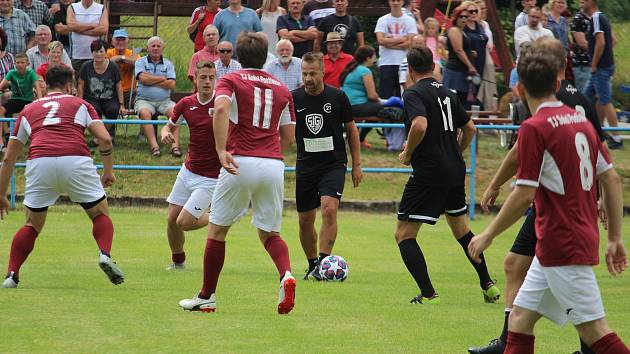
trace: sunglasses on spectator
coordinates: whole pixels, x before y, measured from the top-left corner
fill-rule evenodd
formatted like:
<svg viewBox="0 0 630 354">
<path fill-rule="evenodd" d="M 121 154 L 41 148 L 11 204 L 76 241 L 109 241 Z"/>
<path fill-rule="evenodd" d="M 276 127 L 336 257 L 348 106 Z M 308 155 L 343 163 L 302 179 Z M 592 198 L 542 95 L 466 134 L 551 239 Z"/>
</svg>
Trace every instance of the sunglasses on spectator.
<svg viewBox="0 0 630 354">
<path fill-rule="evenodd" d="M 469 16 L 465 15 L 462 15 L 458 17 L 461 19 L 468 19 Z"/>
<path fill-rule="evenodd" d="M 232 49 L 219 49 L 219 52 L 222 53 L 228 53 L 232 52 Z"/>
<path fill-rule="evenodd" d="M 478 10 L 476 9 L 470 9 L 472 10 L 468 10 L 469 15 L 470 14 L 474 14 L 478 13 Z"/>
</svg>

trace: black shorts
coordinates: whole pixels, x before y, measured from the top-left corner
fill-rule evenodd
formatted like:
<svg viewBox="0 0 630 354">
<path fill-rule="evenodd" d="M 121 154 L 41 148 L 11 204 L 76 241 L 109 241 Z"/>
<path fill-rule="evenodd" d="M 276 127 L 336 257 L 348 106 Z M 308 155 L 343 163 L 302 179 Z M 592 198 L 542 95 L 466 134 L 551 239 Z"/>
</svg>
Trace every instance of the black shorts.
<svg viewBox="0 0 630 354">
<path fill-rule="evenodd" d="M 441 214 L 445 213 L 450 216 L 458 216 L 466 214 L 467 209 L 465 189 L 464 185 L 455 187 L 447 186 L 435 186 L 416 183 L 412 174 L 404 188 L 398 212 L 398 220 L 404 221 L 425 223 L 434 225 Z"/>
<path fill-rule="evenodd" d="M 296 171 L 296 206 L 298 212 L 305 212 L 315 209 L 320 206 L 321 202 L 320 200 L 322 196 L 328 196 L 341 199 L 343 192 L 345 181 L 346 167 L 342 165 L 328 169 L 322 169 L 315 171 L 302 172 Z"/>
<path fill-rule="evenodd" d="M 11 118 L 13 114 L 17 114 L 21 112 L 25 106 L 31 103 L 30 101 L 27 101 L 19 99 L 9 99 L 4 105 L 4 107 L 6 111 L 6 116 Z"/>
<path fill-rule="evenodd" d="M 536 214 L 535 209 L 531 208 L 528 212 L 527 216 L 518 233 L 510 251 L 510 252 L 525 256 L 531 257 L 535 257 L 535 251 L 537 240 L 535 229 L 535 222 Z"/>
</svg>

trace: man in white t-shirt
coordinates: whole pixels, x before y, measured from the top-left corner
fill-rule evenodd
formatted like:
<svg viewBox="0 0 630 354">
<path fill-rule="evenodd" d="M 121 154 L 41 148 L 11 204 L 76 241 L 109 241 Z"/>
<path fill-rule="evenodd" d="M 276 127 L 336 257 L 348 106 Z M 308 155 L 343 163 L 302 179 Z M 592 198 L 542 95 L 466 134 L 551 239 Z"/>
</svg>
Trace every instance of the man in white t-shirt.
<svg viewBox="0 0 630 354">
<path fill-rule="evenodd" d="M 538 7 L 532 7 L 528 13 L 528 23 L 526 26 L 522 26 L 516 29 L 514 36 L 514 42 L 517 58 L 520 56 L 520 48 L 522 43 L 529 42 L 533 42 L 539 38 L 546 37 L 554 37 L 553 33 L 549 30 L 543 27 L 540 23 L 542 16 L 542 10 Z"/>
<path fill-rule="evenodd" d="M 415 21 L 410 16 L 404 16 L 402 10 L 403 0 L 389 0 L 390 13 L 380 17 L 377 22 L 375 29 L 376 38 L 379 45 L 380 58 L 378 63 L 380 74 L 379 96 L 386 99 L 392 96 L 401 96 L 400 86 L 395 78 L 398 76 L 399 67 L 406 56 L 412 35 L 418 34 Z"/>
</svg>

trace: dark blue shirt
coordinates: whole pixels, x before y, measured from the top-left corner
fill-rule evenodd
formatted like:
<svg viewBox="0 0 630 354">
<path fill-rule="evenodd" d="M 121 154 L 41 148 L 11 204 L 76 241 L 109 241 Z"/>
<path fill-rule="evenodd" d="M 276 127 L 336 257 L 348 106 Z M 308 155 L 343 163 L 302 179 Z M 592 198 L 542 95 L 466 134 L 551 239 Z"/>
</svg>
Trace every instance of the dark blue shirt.
<svg viewBox="0 0 630 354">
<path fill-rule="evenodd" d="M 595 47 L 595 35 L 602 32 L 604 37 L 605 43 L 604 50 L 600 59 L 596 66 L 599 68 L 607 68 L 614 65 L 614 61 L 612 43 L 612 35 L 610 22 L 604 14 L 598 11 L 594 13 L 590 21 L 588 33 L 589 54 L 592 60 Z"/>
<path fill-rule="evenodd" d="M 306 30 L 310 27 L 314 27 L 315 25 L 311 17 L 306 15 L 302 15 L 298 21 L 292 18 L 290 14 L 280 16 L 277 20 L 276 31 L 278 32 L 282 29 L 286 29 L 290 31 L 297 30 Z M 311 41 L 306 41 L 297 43 L 293 43 L 294 49 L 293 56 L 300 58 L 306 53 L 312 51 L 314 40 L 309 40 Z"/>
</svg>

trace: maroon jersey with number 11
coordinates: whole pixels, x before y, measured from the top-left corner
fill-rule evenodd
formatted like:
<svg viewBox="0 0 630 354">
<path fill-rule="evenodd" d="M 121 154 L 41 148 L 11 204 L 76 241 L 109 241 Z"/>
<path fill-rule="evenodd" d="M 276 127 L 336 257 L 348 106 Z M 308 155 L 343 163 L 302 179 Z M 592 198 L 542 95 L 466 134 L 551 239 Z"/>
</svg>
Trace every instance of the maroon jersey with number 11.
<svg viewBox="0 0 630 354">
<path fill-rule="evenodd" d="M 260 69 L 245 69 L 227 74 L 220 79 L 215 90 L 215 98 L 228 97 L 232 103 L 230 118 L 231 123 L 227 149 L 234 155 L 279 159 L 283 159 L 280 145 L 279 126 L 289 124 L 295 124 L 295 116 L 292 96 L 287 87 L 271 75 Z"/>
</svg>

